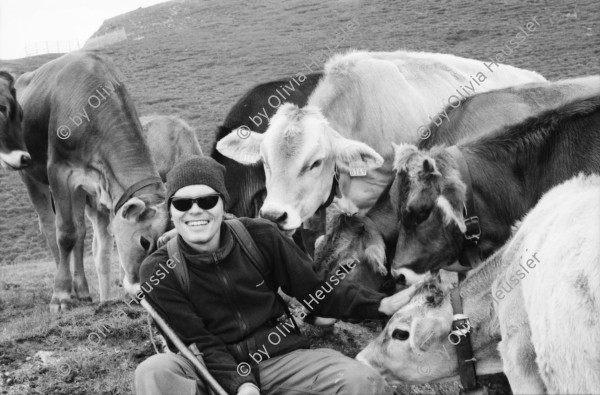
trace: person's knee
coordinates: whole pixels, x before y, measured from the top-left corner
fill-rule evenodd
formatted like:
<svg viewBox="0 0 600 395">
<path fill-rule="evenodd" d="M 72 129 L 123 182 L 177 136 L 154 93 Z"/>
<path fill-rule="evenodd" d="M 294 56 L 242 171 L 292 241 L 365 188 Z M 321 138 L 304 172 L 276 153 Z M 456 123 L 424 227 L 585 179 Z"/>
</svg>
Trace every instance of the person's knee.
<svg viewBox="0 0 600 395">
<path fill-rule="evenodd" d="M 380 374 L 371 368 L 361 364 L 357 364 L 346 370 L 340 378 L 339 376 L 340 392 L 346 395 L 391 395 L 395 392 L 393 389 Z"/>
<path fill-rule="evenodd" d="M 134 389 L 137 394 L 163 394 L 167 393 L 174 388 L 178 388 L 178 393 L 185 394 L 201 394 L 205 393 L 203 384 L 198 381 L 194 371 L 180 356 L 173 354 L 157 354 L 150 357 L 138 365 L 135 371 Z"/>
<path fill-rule="evenodd" d="M 175 369 L 177 366 L 177 362 L 168 354 L 157 354 L 148 358 L 138 365 L 135 372 L 136 380 L 139 378 L 158 375 L 167 371 Z"/>
</svg>

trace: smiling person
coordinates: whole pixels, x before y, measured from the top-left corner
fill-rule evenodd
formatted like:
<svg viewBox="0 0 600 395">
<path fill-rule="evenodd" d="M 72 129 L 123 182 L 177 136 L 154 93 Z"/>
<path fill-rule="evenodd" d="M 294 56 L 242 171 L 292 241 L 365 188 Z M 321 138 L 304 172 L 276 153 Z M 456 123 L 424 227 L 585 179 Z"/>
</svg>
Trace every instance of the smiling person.
<svg viewBox="0 0 600 395">
<path fill-rule="evenodd" d="M 293 241 L 284 236 L 271 221 L 260 219 L 241 218 L 223 221 L 229 198 L 224 182 L 225 168 L 209 157 L 188 157 L 173 168 L 167 176 L 167 191 L 170 217 L 178 233 L 176 243 L 189 274 L 189 285 L 185 286 L 172 270 L 156 278 L 151 289 L 145 289 L 144 296 L 188 346 L 195 344 L 202 353 L 207 369 L 229 394 L 249 395 L 264 394 L 392 394 L 393 390 L 377 372 L 336 351 L 328 349 L 309 349 L 309 341 L 301 334 L 283 302 L 274 291 L 280 286 L 285 293 L 294 296 L 319 317 L 373 319 L 391 315 L 404 303 L 406 298 L 390 297 L 344 281 L 342 274 L 316 273 L 310 260 Z M 134 375 L 137 394 L 208 394 L 207 389 L 192 364 L 179 354 L 167 353 L 152 356 L 138 366 Z M 140 270 L 141 281 L 145 282 L 158 271 L 164 270 L 169 257 L 168 246 L 163 246 L 144 261 Z M 256 248 L 254 256 L 247 248 L 251 245 Z M 251 366 L 250 373 L 237 367 Z"/>
</svg>

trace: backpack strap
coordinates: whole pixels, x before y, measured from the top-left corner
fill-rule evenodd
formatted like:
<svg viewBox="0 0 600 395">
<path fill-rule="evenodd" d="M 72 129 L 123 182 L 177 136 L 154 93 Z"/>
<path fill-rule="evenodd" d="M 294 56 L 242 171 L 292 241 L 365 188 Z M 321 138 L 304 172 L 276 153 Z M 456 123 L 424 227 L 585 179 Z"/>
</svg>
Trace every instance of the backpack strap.
<svg viewBox="0 0 600 395">
<path fill-rule="evenodd" d="M 182 255 L 178 243 L 178 237 L 175 237 L 167 242 L 167 249 L 169 258 L 173 260 L 175 264 L 173 269 L 176 276 L 183 290 L 189 299 L 190 285 L 189 274 L 185 260 Z"/>
<path fill-rule="evenodd" d="M 238 242 L 242 250 L 247 256 L 266 282 L 269 288 L 273 288 L 268 280 L 267 273 L 268 271 L 265 262 L 249 232 L 239 219 L 231 219 L 225 221 L 232 231 L 235 238 Z"/>
<path fill-rule="evenodd" d="M 291 321 L 295 328 L 301 333 L 300 329 L 294 319 L 286 303 L 278 292 L 278 289 L 269 281 L 270 279 L 267 275 L 268 269 L 267 271 L 266 263 L 263 257 L 250 234 L 242 222 L 237 219 L 230 219 L 225 221 L 232 231 L 234 236 L 242 250 L 259 273 L 278 301 L 284 309 L 285 313 Z"/>
</svg>

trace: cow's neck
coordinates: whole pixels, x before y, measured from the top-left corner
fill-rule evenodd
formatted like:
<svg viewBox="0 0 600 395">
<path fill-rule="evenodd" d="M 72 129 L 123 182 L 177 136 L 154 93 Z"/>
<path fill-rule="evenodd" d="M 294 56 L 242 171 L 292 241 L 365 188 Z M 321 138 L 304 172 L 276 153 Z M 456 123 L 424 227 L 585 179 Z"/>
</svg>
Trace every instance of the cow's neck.
<svg viewBox="0 0 600 395">
<path fill-rule="evenodd" d="M 129 187 L 142 180 L 152 177 L 159 177 L 158 173 L 152 160 L 148 149 L 141 134 L 138 139 L 133 139 L 133 141 L 121 141 L 114 144 L 101 150 L 97 157 L 97 161 L 101 163 L 102 173 L 113 207 L 123 194 Z M 135 193 L 135 195 L 150 194 L 159 194 L 164 193 L 164 188 L 162 184 L 157 183 L 146 186 Z"/>
<path fill-rule="evenodd" d="M 469 318 L 471 325 L 474 329 L 471 333 L 471 339 L 474 355 L 477 361 L 476 370 L 478 375 L 498 373 L 502 371 L 502 362 L 497 347 L 501 338 L 499 326 L 494 307 L 491 289 L 493 281 L 504 271 L 501 258 L 502 251 L 499 251 L 484 264 L 471 272 L 467 278 L 460 285 L 460 294 L 462 299 L 464 312 Z"/>
<path fill-rule="evenodd" d="M 503 245 L 510 235 L 511 226 L 528 211 L 532 204 L 525 193 L 518 193 L 527 189 L 527 181 L 515 178 L 513 171 L 514 167 L 509 163 L 486 162 L 474 157 L 468 150 L 462 149 L 463 154 L 468 165 L 471 175 L 472 192 L 474 203 L 475 213 L 469 213 L 469 216 L 474 215 L 478 216 L 481 229 L 481 235 L 478 246 L 482 259 L 486 258 Z"/>
</svg>

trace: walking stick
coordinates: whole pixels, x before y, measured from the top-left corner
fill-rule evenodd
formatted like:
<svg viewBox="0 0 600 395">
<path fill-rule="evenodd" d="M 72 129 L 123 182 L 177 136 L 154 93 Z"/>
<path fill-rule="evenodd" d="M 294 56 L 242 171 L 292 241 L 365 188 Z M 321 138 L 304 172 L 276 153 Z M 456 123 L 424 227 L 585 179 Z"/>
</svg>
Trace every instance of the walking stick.
<svg viewBox="0 0 600 395">
<path fill-rule="evenodd" d="M 199 373 L 201 378 L 208 384 L 209 388 L 213 390 L 216 395 L 228 395 L 227 393 L 214 378 L 207 369 L 185 345 L 178 337 L 169 326 L 150 304 L 143 298 L 140 303 L 151 316 L 162 330 L 174 344 L 184 357 L 185 357 L 195 366 Z"/>
</svg>

